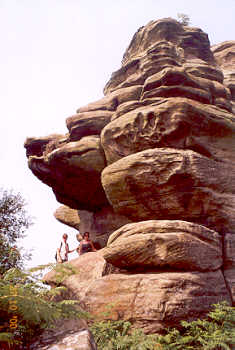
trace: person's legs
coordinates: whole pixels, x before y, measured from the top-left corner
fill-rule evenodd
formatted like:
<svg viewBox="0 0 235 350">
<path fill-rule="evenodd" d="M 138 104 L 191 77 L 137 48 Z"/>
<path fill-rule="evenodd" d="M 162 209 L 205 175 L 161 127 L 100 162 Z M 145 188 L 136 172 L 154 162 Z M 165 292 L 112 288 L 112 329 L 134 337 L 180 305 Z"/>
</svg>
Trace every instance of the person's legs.
<svg viewBox="0 0 235 350">
<path fill-rule="evenodd" d="M 57 263 L 62 263 L 62 260 L 60 256 L 60 251 L 58 247 L 57 252 Z"/>
</svg>

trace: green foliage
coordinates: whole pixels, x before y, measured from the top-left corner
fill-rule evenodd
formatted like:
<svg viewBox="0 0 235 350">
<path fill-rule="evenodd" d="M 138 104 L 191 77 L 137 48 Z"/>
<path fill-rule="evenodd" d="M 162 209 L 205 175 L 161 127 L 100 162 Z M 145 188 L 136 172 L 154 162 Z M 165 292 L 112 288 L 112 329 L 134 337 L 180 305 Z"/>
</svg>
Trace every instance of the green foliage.
<svg viewBox="0 0 235 350">
<path fill-rule="evenodd" d="M 190 19 L 188 15 L 183 13 L 179 13 L 177 14 L 178 22 L 185 26 L 188 26 L 190 23 Z"/>
<path fill-rule="evenodd" d="M 35 275 L 35 271 L 27 273 L 15 268 L 5 272 L 0 282 L 0 309 L 1 313 L 0 334 L 0 349 L 2 344 L 14 345 L 20 342 L 24 344 L 29 344 L 33 337 L 43 331 L 43 329 L 53 327 L 54 322 L 59 319 L 68 319 L 87 318 L 87 314 L 80 311 L 78 307 L 78 301 L 70 300 L 55 301 L 55 296 L 60 294 L 66 289 L 63 287 L 58 287 L 51 289 L 43 285 L 39 279 Z"/>
<path fill-rule="evenodd" d="M 24 237 L 25 232 L 31 224 L 31 218 L 27 216 L 25 209 L 25 201 L 19 193 L 15 195 L 12 191 L 8 191 L 0 189 L 0 274 L 4 273 L 4 272 L 13 267 L 22 267 L 23 262 L 25 259 L 29 259 L 30 255 L 22 255 L 21 251 L 17 246 L 17 240 Z"/>
<path fill-rule="evenodd" d="M 191 322 L 181 321 L 182 328 L 178 330 L 174 328 L 166 330 L 166 335 L 146 335 L 140 330 L 133 330 L 130 323 L 125 321 L 107 321 L 97 322 L 92 325 L 91 330 L 95 338 L 99 350 L 149 350 L 153 349 L 166 350 L 219 350 L 221 349 L 230 350 L 232 344 L 235 345 L 235 308 L 231 307 L 225 302 L 214 305 L 214 309 L 209 313 L 207 318 L 202 320 L 200 319 Z"/>
<path fill-rule="evenodd" d="M 158 335 L 146 335 L 140 330 L 135 330 L 131 331 L 131 323 L 126 321 L 101 321 L 93 324 L 90 328 L 95 339 L 97 345 L 99 350 L 128 350 L 126 349 L 135 350 L 152 350 L 157 349 L 157 343 Z"/>
<path fill-rule="evenodd" d="M 71 264 L 67 263 L 62 263 L 64 264 L 59 264 L 55 265 L 54 270 L 56 273 L 55 280 L 58 285 L 64 281 L 64 279 L 74 274 L 76 274 L 78 273 L 76 269 Z"/>
</svg>

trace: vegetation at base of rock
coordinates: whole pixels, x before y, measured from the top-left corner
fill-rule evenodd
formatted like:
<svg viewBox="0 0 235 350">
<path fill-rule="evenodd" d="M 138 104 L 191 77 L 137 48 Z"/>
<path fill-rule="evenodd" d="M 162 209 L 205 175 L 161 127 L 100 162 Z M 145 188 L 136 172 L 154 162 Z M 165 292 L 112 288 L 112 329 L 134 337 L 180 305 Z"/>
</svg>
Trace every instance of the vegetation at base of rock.
<svg viewBox="0 0 235 350">
<path fill-rule="evenodd" d="M 46 328 L 52 328 L 55 321 L 59 319 L 64 319 L 89 318 L 88 313 L 83 312 L 78 309 L 78 301 L 72 300 L 64 300 L 60 301 L 56 300 L 55 296 L 60 295 L 65 291 L 66 287 L 57 287 L 49 290 L 47 286 L 43 285 L 36 273 L 40 275 L 43 268 L 55 267 L 58 275 L 57 282 L 61 283 L 65 277 L 74 273 L 73 268 L 67 264 L 55 266 L 51 264 L 45 266 L 41 266 L 27 273 L 15 268 L 13 268 L 4 273 L 0 281 L 0 308 L 1 312 L 0 337 L 0 348 L 17 349 L 18 345 L 23 345 L 28 344 Z M 206 319 L 200 319 L 191 322 L 181 321 L 181 329 L 167 329 L 164 335 L 155 334 L 147 335 L 140 329 L 133 329 L 130 322 L 121 320 L 117 321 L 94 321 L 90 328 L 93 334 L 99 350 L 154 350 L 158 349 L 167 350 L 190 350 L 194 349 L 201 350 L 208 350 L 231 349 L 231 344 L 235 344 L 235 308 L 230 306 L 225 302 L 215 305 Z M 12 319 L 16 320 L 12 330 L 11 323 Z"/>
<path fill-rule="evenodd" d="M 131 323 L 126 321 L 101 321 L 93 324 L 90 328 L 94 337 L 99 350 L 117 350 L 115 349 L 125 350 L 129 349 L 134 350 L 140 350 L 157 349 L 158 335 L 145 335 L 142 330 L 131 330 Z"/>
<path fill-rule="evenodd" d="M 0 335 L 0 348 L 9 346 L 9 348 L 14 347 L 15 350 L 18 343 L 24 345 L 30 343 L 34 337 L 40 335 L 45 328 L 52 328 L 55 321 L 61 319 L 84 319 L 88 317 L 87 313 L 81 311 L 78 307 L 78 301 L 72 300 L 68 300 L 56 301 L 55 297 L 65 291 L 66 287 L 57 287 L 49 290 L 48 286 L 43 285 L 33 269 L 33 272 L 24 272 L 18 268 L 13 268 L 4 273 L 0 281 L 0 308 L 1 312 Z M 60 282 L 64 277 L 64 266 L 61 272 L 58 265 L 57 269 L 60 274 Z M 72 270 L 69 270 L 70 275 Z"/>
<path fill-rule="evenodd" d="M 17 243 L 18 239 L 25 237 L 25 232 L 29 227 L 32 223 L 32 219 L 27 213 L 25 209 L 26 204 L 23 198 L 20 193 L 15 193 L 12 191 L 0 189 L 0 256 L 0 274 L 4 273 L 4 272 L 13 267 L 22 268 L 24 261 L 30 259 L 30 254 L 22 254 L 21 250 L 17 247 Z"/>
<path fill-rule="evenodd" d="M 231 345 L 235 345 L 235 308 L 230 306 L 225 302 L 213 305 L 213 310 L 208 313 L 207 319 L 200 319 L 190 322 L 182 321 L 180 330 L 174 329 L 167 329 L 165 335 L 145 335 L 142 330 L 131 329 L 131 323 L 126 321 L 103 321 L 92 324 L 91 330 L 95 338 L 99 350 L 158 350 L 216 350 L 223 349 L 227 350 L 231 349 Z"/>
</svg>

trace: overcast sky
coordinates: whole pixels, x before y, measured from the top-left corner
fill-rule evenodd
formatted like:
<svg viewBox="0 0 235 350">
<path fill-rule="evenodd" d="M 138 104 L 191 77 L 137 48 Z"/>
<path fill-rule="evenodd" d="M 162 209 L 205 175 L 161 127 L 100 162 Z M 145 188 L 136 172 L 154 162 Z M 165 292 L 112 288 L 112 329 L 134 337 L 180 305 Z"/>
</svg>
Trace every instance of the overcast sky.
<svg viewBox="0 0 235 350">
<path fill-rule="evenodd" d="M 102 91 L 112 72 L 120 68 L 122 56 L 132 37 L 139 27 L 145 25 L 150 21 L 166 17 L 177 18 L 178 12 L 189 15 L 192 25 L 200 28 L 208 33 L 211 44 L 235 39 L 235 0 L 176 0 L 44 0 L 0 0 L 0 81 L 1 145 L 0 149 L 1 169 L 1 186 L 21 193 L 28 203 L 27 212 L 34 217 L 34 223 L 23 243 L 27 249 L 33 248 L 33 258 L 30 265 L 45 264 L 54 259 L 54 254 L 62 233 L 68 232 L 71 249 L 75 247 L 75 237 L 76 231 L 56 221 L 52 213 L 59 207 L 50 188 L 40 182 L 27 167 L 27 161 L 23 145 L 26 138 L 32 136 L 44 136 L 54 133 L 67 133 L 65 119 L 75 113 L 76 109 L 103 96 Z M 76 257 L 75 252 L 69 257 Z"/>
</svg>

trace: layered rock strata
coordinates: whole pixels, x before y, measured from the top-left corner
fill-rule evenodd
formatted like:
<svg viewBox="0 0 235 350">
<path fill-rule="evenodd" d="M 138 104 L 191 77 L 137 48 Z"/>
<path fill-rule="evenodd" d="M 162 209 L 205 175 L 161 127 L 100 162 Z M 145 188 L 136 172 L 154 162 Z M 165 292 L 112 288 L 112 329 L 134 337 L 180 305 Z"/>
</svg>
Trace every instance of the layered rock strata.
<svg viewBox="0 0 235 350">
<path fill-rule="evenodd" d="M 176 268 L 162 270 L 158 268 L 154 268 L 140 271 L 129 271 L 117 268 L 115 269 L 102 258 L 102 250 L 97 253 L 87 253 L 76 259 L 69 261 L 77 271 L 76 275 L 69 276 L 62 284 L 67 287 L 69 292 L 73 292 L 73 297 L 77 297 L 83 307 L 98 317 L 106 317 L 113 320 L 124 319 L 131 321 L 135 326 L 143 329 L 146 333 L 161 332 L 164 327 L 177 326 L 180 320 L 185 319 L 191 320 L 195 318 L 203 317 L 210 307 L 213 304 L 223 300 L 230 302 L 230 297 L 224 279 L 223 275 L 220 269 L 202 272 L 196 271 L 185 271 L 174 269 Z M 44 281 L 52 285 L 56 283 L 56 273 L 52 270 L 44 277 Z"/>
<path fill-rule="evenodd" d="M 113 233 L 110 237 L 106 248 L 101 251 L 106 261 L 117 267 L 129 269 L 137 268 L 144 269 L 159 269 L 166 267 L 178 270 L 194 271 L 204 271 L 220 269 L 223 263 L 222 254 L 222 240 L 220 235 L 216 232 L 199 225 L 183 221 L 167 220 L 151 220 L 140 222 L 126 225 Z"/>
<path fill-rule="evenodd" d="M 137 31 L 124 55 L 121 68 L 113 74 L 104 89 L 105 96 L 100 100 L 78 108 L 77 113 L 67 119 L 68 134 L 64 136 L 52 135 L 47 138 L 27 139 L 25 144 L 30 168 L 37 177 L 52 188 L 58 201 L 78 211 L 80 219 L 79 227 L 81 231 L 91 231 L 91 238 L 103 248 L 99 253 L 90 253 L 85 257 L 80 257 L 87 266 L 95 266 L 94 255 L 98 255 L 119 270 L 110 269 L 103 274 L 95 267 L 91 278 L 81 274 L 69 278 L 65 283 L 92 312 L 103 311 L 104 305 L 114 303 L 113 317 L 128 319 L 148 332 L 158 331 L 179 321 L 199 317 L 207 312 L 211 304 L 223 300 L 235 303 L 235 264 L 234 260 L 235 214 L 235 118 L 234 110 L 235 42 L 230 41 L 211 47 L 207 35 L 201 29 L 187 27 L 170 18 L 151 22 Z M 54 281 L 48 275 L 47 282 Z"/>
<path fill-rule="evenodd" d="M 224 77 L 223 84 L 227 87 L 228 87 L 231 93 L 233 103 L 234 101 L 235 103 L 235 74 L 234 70 L 235 60 L 235 41 L 227 41 L 211 47 L 212 51 L 214 55 L 214 57 L 217 63 L 220 67 L 223 73 Z"/>
<path fill-rule="evenodd" d="M 78 211 L 74 209 L 71 209 L 71 208 L 64 205 L 62 206 L 60 206 L 54 213 L 54 217 L 59 221 L 64 224 L 79 230 L 80 224 L 80 218 L 78 214 Z"/>
</svg>

